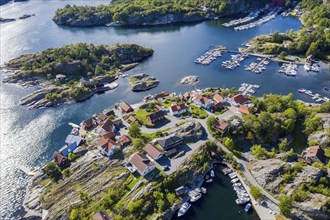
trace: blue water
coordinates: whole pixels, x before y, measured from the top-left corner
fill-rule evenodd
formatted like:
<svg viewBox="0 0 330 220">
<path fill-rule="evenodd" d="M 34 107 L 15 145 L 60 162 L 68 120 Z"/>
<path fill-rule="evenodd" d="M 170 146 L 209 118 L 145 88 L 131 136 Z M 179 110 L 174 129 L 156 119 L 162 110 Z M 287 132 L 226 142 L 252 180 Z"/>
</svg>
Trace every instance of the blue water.
<svg viewBox="0 0 330 220">
<path fill-rule="evenodd" d="M 13 85 L 0 84 L 1 98 L 1 144 L 0 153 L 1 167 L 0 171 L 1 177 L 0 219 L 17 219 L 23 214 L 21 204 L 27 177 L 19 170 L 20 166 L 29 167 L 42 165 L 50 159 L 54 151 L 60 148 L 70 128 L 68 122 L 78 123 L 90 116 L 112 106 L 121 99 L 133 104 L 150 92 L 154 93 L 162 91 L 168 91 L 180 93 L 192 89 L 192 87 L 179 84 L 180 79 L 184 76 L 194 74 L 199 76 L 201 81 L 196 87 L 201 88 L 212 86 L 231 87 L 237 87 L 244 82 L 262 85 L 257 95 L 273 92 L 283 94 L 293 92 L 296 98 L 310 100 L 295 91 L 301 87 L 310 89 L 324 96 L 328 94 L 320 89 L 329 84 L 330 76 L 328 67 L 324 65 L 321 73 L 306 73 L 301 69 L 296 77 L 287 77 L 277 72 L 278 65 L 272 62 L 262 74 L 255 74 L 244 71 L 243 66 L 232 71 L 219 67 L 222 60 L 229 58 L 229 53 L 208 66 L 195 65 L 193 61 L 214 44 L 223 44 L 233 51 L 254 36 L 270 33 L 276 30 L 283 32 L 289 29 L 297 30 L 301 24 L 298 20 L 291 18 L 278 18 L 254 29 L 238 32 L 222 27 L 218 21 L 210 21 L 197 24 L 147 28 L 112 28 L 106 27 L 84 28 L 72 28 L 57 26 L 51 19 L 56 9 L 73 2 L 68 0 L 54 1 L 32 1 L 6 4 L 0 7 L 1 17 L 6 18 L 10 17 L 17 18 L 24 14 L 37 14 L 33 17 L 9 23 L 1 24 L 0 60 L 1 64 L 22 54 L 36 52 L 52 47 L 58 47 L 69 43 L 84 42 L 97 44 L 136 43 L 147 47 L 151 47 L 156 51 L 152 57 L 130 72 L 145 72 L 155 76 L 161 81 L 160 86 L 148 92 L 134 93 L 129 90 L 126 79 L 118 79 L 120 86 L 114 91 L 108 92 L 103 95 L 97 95 L 85 102 L 72 105 L 65 105 L 50 109 L 30 110 L 18 105 L 18 100 L 33 89 L 25 90 Z M 105 1 L 73 1 L 77 5 L 85 4 L 95 5 Z M 250 62 L 255 58 L 249 58 L 246 62 Z"/>
</svg>

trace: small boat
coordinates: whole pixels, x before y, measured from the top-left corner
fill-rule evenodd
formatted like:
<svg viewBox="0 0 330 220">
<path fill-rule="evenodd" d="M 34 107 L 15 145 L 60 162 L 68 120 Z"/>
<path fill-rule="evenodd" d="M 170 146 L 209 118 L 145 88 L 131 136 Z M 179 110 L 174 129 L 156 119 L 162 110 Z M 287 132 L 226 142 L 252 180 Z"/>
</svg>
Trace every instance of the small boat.
<svg viewBox="0 0 330 220">
<path fill-rule="evenodd" d="M 203 187 L 200 188 L 200 189 L 203 194 L 206 194 L 207 193 L 207 189 Z"/>
<path fill-rule="evenodd" d="M 178 217 L 180 217 L 184 215 L 189 209 L 191 206 L 191 204 L 187 202 L 183 203 L 183 204 L 180 208 L 178 212 Z"/>
<path fill-rule="evenodd" d="M 240 199 L 236 199 L 235 202 L 238 204 L 244 204 L 250 201 L 250 199 L 248 198 L 238 198 Z"/>
<path fill-rule="evenodd" d="M 215 173 L 212 169 L 210 172 L 210 176 L 213 177 L 215 176 Z"/>
<path fill-rule="evenodd" d="M 307 63 L 305 63 L 304 66 L 304 68 L 306 71 L 310 71 L 311 69 L 310 65 Z"/>
<path fill-rule="evenodd" d="M 244 207 L 245 212 L 249 212 L 252 206 L 251 207 L 251 203 L 248 203 L 245 207 L 245 209 Z"/>
<path fill-rule="evenodd" d="M 232 178 L 231 183 L 235 183 L 239 181 L 239 179 L 237 178 L 234 179 L 233 180 Z"/>
<path fill-rule="evenodd" d="M 325 86 L 321 88 L 326 91 L 330 91 L 330 88 Z"/>
<path fill-rule="evenodd" d="M 301 93 L 305 93 L 306 91 L 306 89 L 298 89 L 298 92 Z"/>
<path fill-rule="evenodd" d="M 195 195 L 190 198 L 190 202 L 194 202 L 198 200 L 203 196 L 201 195 L 203 194 L 199 193 Z"/>
<path fill-rule="evenodd" d="M 209 183 L 213 182 L 213 179 L 208 179 L 204 182 Z"/>
</svg>

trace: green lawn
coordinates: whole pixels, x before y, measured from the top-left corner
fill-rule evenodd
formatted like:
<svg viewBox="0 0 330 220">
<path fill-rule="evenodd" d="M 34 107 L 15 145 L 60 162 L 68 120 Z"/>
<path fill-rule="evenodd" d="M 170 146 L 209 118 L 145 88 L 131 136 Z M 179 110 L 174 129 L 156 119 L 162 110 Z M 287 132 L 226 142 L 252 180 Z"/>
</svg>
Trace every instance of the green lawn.
<svg viewBox="0 0 330 220">
<path fill-rule="evenodd" d="M 169 108 L 172 104 L 172 102 L 168 100 L 164 101 L 166 102 L 162 102 L 162 103 L 165 108 Z"/>
<path fill-rule="evenodd" d="M 146 139 L 150 141 L 161 136 L 163 134 L 164 134 L 170 130 L 170 128 L 165 128 L 167 129 L 160 130 L 160 131 L 148 134 L 149 133 L 142 133 L 142 136 L 146 138 Z"/>
<path fill-rule="evenodd" d="M 144 125 L 149 126 L 153 126 L 153 124 L 152 124 L 148 121 L 146 117 L 148 117 L 146 116 L 152 113 L 151 111 L 149 112 L 146 111 L 146 109 L 139 109 L 135 112 L 136 116 L 140 122 Z"/>
<path fill-rule="evenodd" d="M 208 115 L 206 111 L 194 105 L 189 105 L 190 108 L 192 113 L 193 117 L 197 118 L 204 119 L 207 117 L 208 117 Z"/>
<path fill-rule="evenodd" d="M 138 182 L 141 180 L 142 176 L 140 176 L 137 178 L 135 178 L 131 173 L 130 177 L 134 178 L 133 179 L 128 186 L 128 187 L 131 191 L 136 184 Z"/>
<path fill-rule="evenodd" d="M 222 114 L 228 110 L 225 108 L 215 111 L 214 112 L 215 115 L 219 115 Z"/>
</svg>

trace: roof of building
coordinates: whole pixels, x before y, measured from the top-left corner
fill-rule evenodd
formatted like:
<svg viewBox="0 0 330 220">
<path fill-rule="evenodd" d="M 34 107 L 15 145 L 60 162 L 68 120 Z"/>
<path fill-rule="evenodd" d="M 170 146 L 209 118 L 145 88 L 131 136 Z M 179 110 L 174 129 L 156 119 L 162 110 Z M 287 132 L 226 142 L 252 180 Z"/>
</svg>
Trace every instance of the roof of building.
<svg viewBox="0 0 330 220">
<path fill-rule="evenodd" d="M 114 124 L 110 119 L 106 119 L 108 120 L 102 121 L 99 125 L 99 127 L 109 132 L 113 130 L 112 129 L 114 125 Z"/>
<path fill-rule="evenodd" d="M 158 144 L 163 148 L 166 149 L 167 147 L 179 142 L 183 141 L 183 138 L 176 134 L 174 136 L 170 136 L 163 139 L 158 140 Z"/>
<path fill-rule="evenodd" d="M 139 120 L 135 117 L 137 116 L 131 115 L 130 115 L 127 120 L 131 123 L 136 122 L 134 121 L 138 121 Z"/>
<path fill-rule="evenodd" d="M 207 104 L 209 101 L 209 99 L 199 94 L 195 95 L 195 96 L 194 100 L 197 101 L 199 101 L 203 104 Z"/>
<path fill-rule="evenodd" d="M 153 113 L 152 113 L 147 116 L 151 121 L 155 121 L 160 119 L 160 118 L 164 117 L 164 112 L 162 111 L 157 111 Z"/>
<path fill-rule="evenodd" d="M 83 138 L 79 137 L 81 136 L 72 135 L 68 135 L 66 138 L 65 143 L 69 145 L 75 142 L 78 144 L 76 145 L 80 145 L 80 144 Z"/>
<path fill-rule="evenodd" d="M 232 97 L 231 96 L 232 101 L 233 99 L 236 103 L 243 104 L 247 101 L 249 100 L 249 99 L 240 94 L 237 94 Z"/>
<path fill-rule="evenodd" d="M 222 95 L 216 94 L 213 96 L 213 98 L 216 102 L 220 102 L 225 99 L 221 96 Z"/>
<path fill-rule="evenodd" d="M 131 138 L 129 136 L 125 135 L 121 136 L 117 141 L 117 143 L 124 144 L 130 143 L 131 142 Z"/>
<path fill-rule="evenodd" d="M 136 153 L 131 157 L 130 162 L 130 163 L 136 167 L 140 172 L 144 172 L 148 167 L 153 166 L 154 166 L 154 163 L 151 162 L 146 156 L 146 155 L 140 153 Z"/>
<path fill-rule="evenodd" d="M 161 151 L 153 145 L 149 144 L 145 147 L 145 151 L 154 159 L 158 158 L 159 156 L 163 154 L 163 152 Z"/>
<path fill-rule="evenodd" d="M 105 121 L 108 117 L 104 114 L 100 113 L 95 116 L 102 121 Z"/>
<path fill-rule="evenodd" d="M 133 110 L 133 109 L 130 105 L 125 102 L 121 102 L 119 105 L 119 106 L 123 111 L 127 113 L 128 112 L 134 111 Z"/>
<path fill-rule="evenodd" d="M 55 151 L 53 155 L 53 158 L 56 164 L 60 165 L 65 164 L 68 160 L 69 159 L 60 152 L 56 151 Z"/>
<path fill-rule="evenodd" d="M 88 126 L 92 126 L 93 124 L 93 118 L 89 118 L 87 119 L 82 122 L 84 124 L 82 125 Z"/>
<path fill-rule="evenodd" d="M 225 131 L 227 128 L 228 130 L 229 124 L 222 120 L 217 119 L 219 120 L 216 121 L 216 125 L 215 125 L 217 129 L 222 130 L 220 131 Z"/>
<path fill-rule="evenodd" d="M 250 114 L 250 112 L 248 106 L 242 105 L 241 105 L 238 110 L 240 112 L 244 114 Z"/>
<path fill-rule="evenodd" d="M 102 148 L 103 148 L 103 150 L 107 153 L 109 153 L 113 147 L 118 147 L 119 145 L 118 143 L 111 139 L 107 139 L 103 137 L 99 140 L 99 141 L 97 145 Z"/>
<path fill-rule="evenodd" d="M 164 92 L 157 94 L 153 96 L 155 100 L 156 99 L 162 98 L 168 96 L 169 96 L 170 93 L 168 92 Z"/>
<path fill-rule="evenodd" d="M 90 82 L 89 78 L 81 77 L 79 80 L 80 83 L 90 83 Z"/>
<path fill-rule="evenodd" d="M 78 146 L 77 142 L 73 142 L 67 146 L 62 150 L 61 149 L 61 153 L 65 156 L 68 156 L 70 152 L 71 154 Z"/>
<path fill-rule="evenodd" d="M 109 109 L 109 110 L 104 111 L 104 113 L 106 116 L 115 115 L 115 113 L 113 109 Z"/>
<path fill-rule="evenodd" d="M 117 126 L 121 125 L 122 124 L 122 120 L 120 119 L 117 119 L 113 120 L 113 123 Z"/>
<path fill-rule="evenodd" d="M 214 110 L 216 110 L 224 107 L 224 105 L 220 102 L 216 102 L 218 103 L 213 103 L 212 108 Z"/>
<path fill-rule="evenodd" d="M 307 148 L 305 157 L 317 157 L 321 162 L 325 163 L 326 161 L 326 157 L 323 149 L 318 146 L 312 146 L 308 148 Z"/>
<path fill-rule="evenodd" d="M 172 112 L 180 111 L 187 108 L 185 104 L 183 103 L 179 103 L 181 104 L 176 104 L 171 106 L 170 108 Z"/>
<path fill-rule="evenodd" d="M 163 110 L 163 106 L 158 104 L 156 104 L 155 107 L 155 109 L 159 111 Z"/>
<path fill-rule="evenodd" d="M 93 216 L 93 220 L 112 220 L 113 218 L 108 215 L 106 211 L 99 211 Z"/>
<path fill-rule="evenodd" d="M 101 134 L 102 137 L 106 139 L 111 139 L 115 138 L 115 134 L 111 131 L 110 132 L 106 131 L 103 131 Z"/>
</svg>

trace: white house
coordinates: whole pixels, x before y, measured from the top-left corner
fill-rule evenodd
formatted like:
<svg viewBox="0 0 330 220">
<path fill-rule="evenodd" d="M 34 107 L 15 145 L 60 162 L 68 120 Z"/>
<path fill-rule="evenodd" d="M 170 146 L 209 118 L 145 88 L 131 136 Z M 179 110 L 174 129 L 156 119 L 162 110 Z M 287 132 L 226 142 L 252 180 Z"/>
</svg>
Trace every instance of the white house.
<svg viewBox="0 0 330 220">
<path fill-rule="evenodd" d="M 196 95 L 195 95 L 194 99 L 194 103 L 198 106 L 206 109 L 210 109 L 213 104 L 213 102 L 207 98 L 199 94 L 198 94 Z"/>
<path fill-rule="evenodd" d="M 176 115 L 180 116 L 181 115 L 187 111 L 187 106 L 183 103 L 179 104 L 177 104 L 170 106 L 169 110 L 170 110 L 171 115 L 175 116 Z"/>
<path fill-rule="evenodd" d="M 146 155 L 140 153 L 137 153 L 133 154 L 130 160 L 130 162 L 132 165 L 138 172 L 141 176 L 145 176 L 146 175 L 155 169 L 155 164 L 150 161 L 151 160 L 147 158 Z"/>
<path fill-rule="evenodd" d="M 99 140 L 98 144 L 98 148 L 102 154 L 108 157 L 111 157 L 116 151 L 120 149 L 120 144 L 119 144 L 111 139 L 107 139 L 103 137 Z"/>
</svg>

